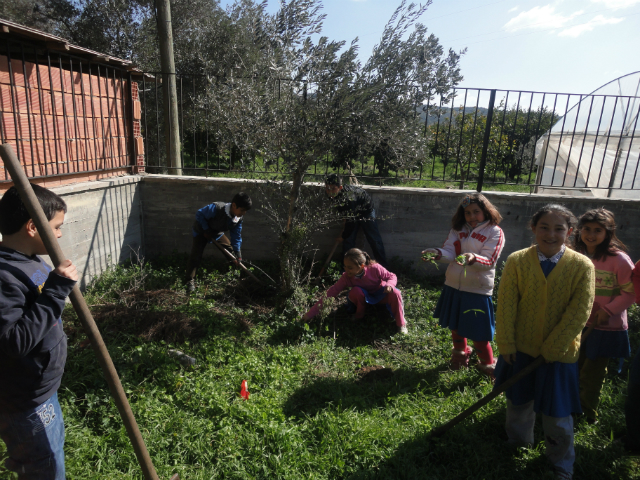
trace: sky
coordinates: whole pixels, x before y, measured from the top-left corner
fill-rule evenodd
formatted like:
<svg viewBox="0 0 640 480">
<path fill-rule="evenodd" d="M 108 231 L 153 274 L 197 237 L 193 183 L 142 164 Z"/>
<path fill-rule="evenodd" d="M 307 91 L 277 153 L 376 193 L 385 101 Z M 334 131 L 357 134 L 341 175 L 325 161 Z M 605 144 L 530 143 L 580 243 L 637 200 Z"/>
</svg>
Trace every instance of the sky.
<svg viewBox="0 0 640 480">
<path fill-rule="evenodd" d="M 461 61 L 462 87 L 477 88 L 489 88 L 587 94 L 615 78 L 640 70 L 640 0 L 434 0 L 420 20 L 439 39 L 442 46 L 458 51 L 468 48 Z M 401 0 L 323 0 L 325 19 L 322 34 L 333 40 L 346 40 L 348 44 L 355 37 L 359 37 L 360 59 L 364 63 L 381 37 L 384 27 Z M 275 12 L 279 4 L 278 0 L 269 0 L 269 12 Z M 222 7 L 234 0 L 221 0 Z"/>
</svg>

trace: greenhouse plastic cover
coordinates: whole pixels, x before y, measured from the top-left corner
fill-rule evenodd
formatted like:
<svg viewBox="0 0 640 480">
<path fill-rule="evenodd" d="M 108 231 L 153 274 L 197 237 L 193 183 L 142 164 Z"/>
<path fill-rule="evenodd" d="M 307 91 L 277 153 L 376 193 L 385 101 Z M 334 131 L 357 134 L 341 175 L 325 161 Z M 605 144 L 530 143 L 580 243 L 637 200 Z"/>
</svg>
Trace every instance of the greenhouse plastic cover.
<svg viewBox="0 0 640 480">
<path fill-rule="evenodd" d="M 635 72 L 611 81 L 585 97 L 575 105 L 546 132 L 536 143 L 536 163 L 539 167 L 538 180 L 538 193 L 578 193 L 574 191 L 568 192 L 565 187 L 579 187 L 583 193 L 599 197 L 640 198 L 640 125 L 638 121 L 640 110 L 640 72 Z"/>
</svg>

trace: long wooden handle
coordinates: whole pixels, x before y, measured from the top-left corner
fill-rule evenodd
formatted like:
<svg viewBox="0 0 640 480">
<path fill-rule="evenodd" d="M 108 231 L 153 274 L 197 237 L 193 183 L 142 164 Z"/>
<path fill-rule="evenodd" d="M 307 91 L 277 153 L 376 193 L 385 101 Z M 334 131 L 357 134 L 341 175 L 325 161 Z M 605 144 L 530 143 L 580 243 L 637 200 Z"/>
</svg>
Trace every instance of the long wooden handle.
<svg viewBox="0 0 640 480">
<path fill-rule="evenodd" d="M 446 423 L 432 430 L 432 435 L 439 436 L 443 434 L 481 408 L 513 385 L 517 382 L 540 366 L 545 362 L 544 358 L 540 356 L 536 360 L 512 377 L 493 390 L 493 391 L 452 419 Z"/>
<path fill-rule="evenodd" d="M 238 266 L 243 270 L 260 285 L 264 287 L 264 283 L 261 281 L 248 269 L 232 254 L 218 242 L 214 238 L 212 241 L 216 247 L 232 261 L 237 262 Z"/>
<path fill-rule="evenodd" d="M 158 477 L 134 417 L 117 373 L 104 342 L 77 284 L 69 296 L 72 304 L 83 326 L 101 366 L 112 396 L 122 419 L 146 480 L 157 480 Z M 67 258 L 63 253 L 35 194 L 12 148 L 9 144 L 0 145 L 0 154 L 9 173 L 39 233 L 55 267 L 59 266 Z"/>
<path fill-rule="evenodd" d="M 335 242 L 333 247 L 327 258 L 327 259 L 324 264 L 318 275 L 318 278 L 322 277 L 333 256 L 338 245 L 341 243 L 339 239 L 338 238 Z"/>
</svg>

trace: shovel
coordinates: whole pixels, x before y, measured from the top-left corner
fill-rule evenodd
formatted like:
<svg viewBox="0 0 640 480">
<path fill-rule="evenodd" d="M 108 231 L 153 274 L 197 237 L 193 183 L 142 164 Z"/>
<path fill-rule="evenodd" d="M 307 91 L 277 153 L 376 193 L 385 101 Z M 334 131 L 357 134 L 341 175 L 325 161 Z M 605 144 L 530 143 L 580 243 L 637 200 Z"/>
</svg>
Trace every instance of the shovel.
<svg viewBox="0 0 640 480">
<path fill-rule="evenodd" d="M 214 239 L 212 241 L 215 246 L 225 255 L 233 262 L 235 263 L 244 271 L 254 280 L 261 286 L 265 286 L 265 284 L 261 281 L 248 269 L 237 258 Z"/>
<path fill-rule="evenodd" d="M 146 480 L 158 480 L 158 477 L 132 412 L 119 378 L 104 342 L 77 284 L 76 283 L 69 297 L 89 339 L 99 362 L 101 366 L 112 396 L 117 407 L 133 447 L 138 461 Z M 63 253 L 29 182 L 12 148 L 9 144 L 0 145 L 0 154 L 17 190 L 39 233 L 55 268 L 61 264 L 67 258 Z M 177 480 L 175 475 L 172 480 Z"/>
<path fill-rule="evenodd" d="M 431 434 L 435 436 L 440 436 L 468 417 L 505 391 L 534 370 L 545 363 L 545 359 L 540 355 L 535 361 L 496 388 L 490 393 L 452 419 L 446 423 L 432 430 Z M 595 326 L 595 321 L 582 336 L 583 341 L 589 335 Z"/>
</svg>

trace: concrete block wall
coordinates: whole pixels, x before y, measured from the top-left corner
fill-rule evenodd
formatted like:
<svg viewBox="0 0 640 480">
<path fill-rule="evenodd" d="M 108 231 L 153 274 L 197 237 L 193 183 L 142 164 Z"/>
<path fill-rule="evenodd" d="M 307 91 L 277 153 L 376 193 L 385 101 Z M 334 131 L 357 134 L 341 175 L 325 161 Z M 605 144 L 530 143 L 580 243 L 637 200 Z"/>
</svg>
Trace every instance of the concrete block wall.
<svg viewBox="0 0 640 480">
<path fill-rule="evenodd" d="M 124 176 L 71 185 L 52 189 L 66 201 L 68 209 L 62 229 L 63 235 L 60 241 L 62 250 L 75 264 L 81 278 L 81 288 L 85 287 L 93 277 L 99 274 L 109 267 L 128 259 L 133 252 L 143 253 L 142 208 L 140 190 L 141 176 Z"/>
<path fill-rule="evenodd" d="M 191 247 L 191 230 L 197 209 L 214 201 L 230 201 L 235 193 L 242 191 L 249 193 L 254 201 L 254 208 L 247 213 L 243 229 L 243 257 L 252 260 L 274 259 L 278 244 L 277 237 L 260 211 L 259 181 L 213 178 L 142 175 L 118 177 L 52 188 L 69 204 L 60 246 L 76 265 L 82 278 L 81 285 L 86 286 L 92 278 L 114 264 L 128 259 L 136 253 L 148 258 L 173 252 L 188 253 Z M 449 231 L 451 217 L 464 191 L 411 188 L 365 187 L 373 196 L 380 221 L 380 228 L 389 259 L 396 256 L 406 261 L 413 261 L 415 268 L 424 273 L 442 275 L 445 271 L 419 261 L 420 251 L 425 248 L 441 245 Z M 640 201 L 621 199 L 596 199 L 584 197 L 549 196 L 487 191 L 486 196 L 497 206 L 504 218 L 501 225 L 505 232 L 506 243 L 501 262 L 512 252 L 529 246 L 533 240 L 527 224 L 533 213 L 544 204 L 551 202 L 563 203 L 578 215 L 589 209 L 603 206 L 613 211 L 617 218 L 619 237 L 629 246 L 632 259 L 640 260 Z M 338 226 L 317 235 L 318 256 L 329 252 L 342 227 Z M 208 247 L 204 255 L 221 255 L 212 247 Z M 369 246 L 360 238 L 367 251 Z"/>
<path fill-rule="evenodd" d="M 237 191 L 245 191 L 252 196 L 254 207 L 246 216 L 243 228 L 243 256 L 249 260 L 273 259 L 277 248 L 277 237 L 260 212 L 260 200 L 257 188 L 258 181 L 234 179 L 148 175 L 141 184 L 145 223 L 145 251 L 148 257 L 173 251 L 189 253 L 191 243 L 191 227 L 195 219 L 195 212 L 203 206 L 214 201 L 229 201 Z M 373 196 L 378 216 L 382 218 L 379 225 L 389 259 L 395 256 L 407 261 L 414 261 L 417 269 L 428 273 L 443 274 L 442 266 L 439 271 L 419 261 L 420 251 L 427 247 L 441 246 L 450 228 L 451 218 L 460 199 L 467 191 L 366 186 L 366 190 Z M 496 205 L 504 218 L 501 226 L 505 232 L 506 244 L 500 261 L 504 261 L 511 252 L 530 246 L 533 238 L 527 224 L 535 211 L 546 203 L 562 203 L 578 215 L 590 209 L 602 206 L 613 211 L 616 216 L 620 237 L 629 247 L 633 260 L 640 260 L 640 200 L 602 199 L 503 192 L 484 192 L 490 201 Z M 341 229 L 337 227 L 318 235 L 317 244 L 321 254 L 330 250 Z M 212 248 L 208 248 L 204 255 L 220 255 Z"/>
</svg>

